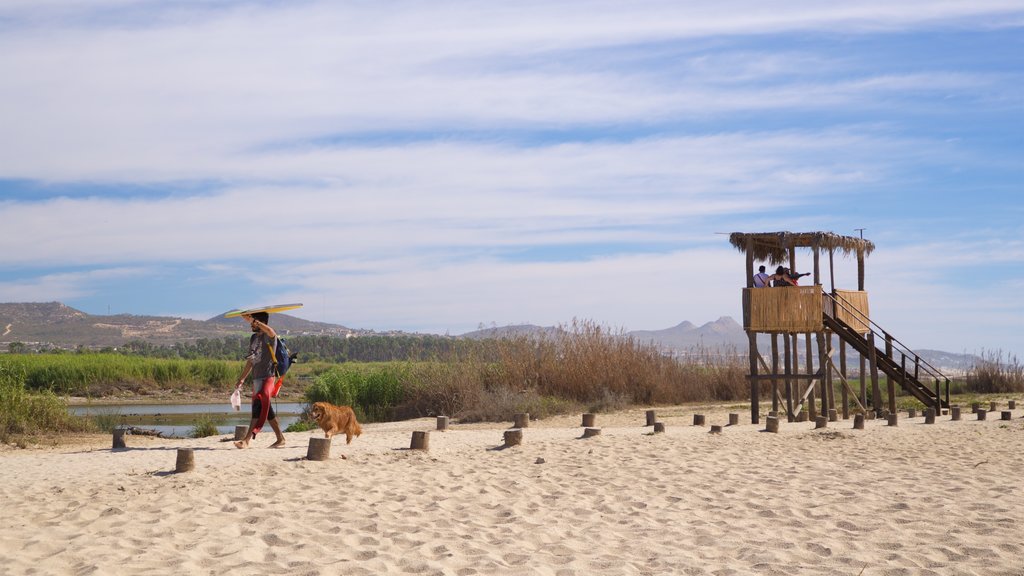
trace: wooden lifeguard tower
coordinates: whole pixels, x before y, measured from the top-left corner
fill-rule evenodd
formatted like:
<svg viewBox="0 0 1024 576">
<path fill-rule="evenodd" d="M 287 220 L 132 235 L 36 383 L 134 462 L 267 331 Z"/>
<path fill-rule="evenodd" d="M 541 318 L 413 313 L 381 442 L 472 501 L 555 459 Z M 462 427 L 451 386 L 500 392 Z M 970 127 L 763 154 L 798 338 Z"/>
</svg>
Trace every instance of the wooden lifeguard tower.
<svg viewBox="0 0 1024 576">
<path fill-rule="evenodd" d="M 816 416 L 816 395 L 820 397 L 821 415 L 836 414 L 834 379 L 840 382 L 841 416 L 848 419 L 851 403 L 865 413 L 869 406 L 878 414 L 896 412 L 896 384 L 940 415 L 949 405 L 949 379 L 871 320 L 865 287 L 865 259 L 876 247 L 868 240 L 826 232 L 808 232 L 740 233 L 730 234 L 730 243 L 746 255 L 746 286 L 743 290 L 743 324 L 749 339 L 751 422 L 759 424 L 759 403 L 764 385 L 769 383 L 773 411 L 780 415 L 783 407 L 790 421 L 796 420 L 806 402 L 810 419 Z M 780 265 L 797 272 L 797 250 L 812 252 L 813 264 L 809 285 L 757 288 L 754 283 L 755 263 L 764 263 L 770 275 Z M 835 287 L 835 255 L 846 257 L 856 255 L 858 284 L 856 290 Z M 849 382 L 847 367 L 847 345 L 859 355 L 859 391 Z M 766 361 L 758 349 L 758 334 L 766 334 L 770 339 L 771 357 Z M 828 257 L 829 291 L 822 286 L 821 260 L 823 255 Z M 887 376 L 887 407 L 883 403 L 879 381 L 879 371 Z M 805 369 L 801 371 L 798 338 L 803 335 Z M 833 358 L 833 339 L 839 341 L 838 364 Z M 944 399 L 939 393 L 942 382 L 946 386 Z M 870 398 L 867 387 L 868 377 L 871 383 Z M 934 381 L 934 389 L 927 385 L 927 381 Z"/>
</svg>

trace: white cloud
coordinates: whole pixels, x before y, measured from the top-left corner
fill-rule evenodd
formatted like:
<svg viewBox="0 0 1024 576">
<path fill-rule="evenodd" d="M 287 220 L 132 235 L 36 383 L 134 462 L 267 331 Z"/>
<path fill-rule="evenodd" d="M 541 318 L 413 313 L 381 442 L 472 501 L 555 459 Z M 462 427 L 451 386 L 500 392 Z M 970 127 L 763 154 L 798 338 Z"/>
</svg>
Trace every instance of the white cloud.
<svg viewBox="0 0 1024 576">
<path fill-rule="evenodd" d="M 117 279 L 128 279 L 142 277 L 150 273 L 146 268 L 136 267 L 118 267 L 120 268 L 97 269 L 80 272 L 67 272 L 55 273 L 15 280 L 0 281 L 0 302 L 29 302 L 66 301 L 92 294 L 97 284 Z"/>
</svg>

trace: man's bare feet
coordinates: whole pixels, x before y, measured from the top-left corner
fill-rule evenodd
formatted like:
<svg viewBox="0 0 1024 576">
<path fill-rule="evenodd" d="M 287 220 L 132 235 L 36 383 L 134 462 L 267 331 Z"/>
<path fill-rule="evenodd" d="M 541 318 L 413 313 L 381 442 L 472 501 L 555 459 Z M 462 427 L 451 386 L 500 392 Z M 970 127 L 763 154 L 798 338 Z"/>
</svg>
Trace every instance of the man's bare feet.
<svg viewBox="0 0 1024 576">
<path fill-rule="evenodd" d="M 271 445 L 270 448 L 280 448 L 285 446 L 285 439 L 281 438 Z"/>
<path fill-rule="evenodd" d="M 237 441 L 233 442 L 234 446 L 239 449 L 243 449 L 248 447 L 249 442 L 244 440 L 242 441 Z"/>
</svg>

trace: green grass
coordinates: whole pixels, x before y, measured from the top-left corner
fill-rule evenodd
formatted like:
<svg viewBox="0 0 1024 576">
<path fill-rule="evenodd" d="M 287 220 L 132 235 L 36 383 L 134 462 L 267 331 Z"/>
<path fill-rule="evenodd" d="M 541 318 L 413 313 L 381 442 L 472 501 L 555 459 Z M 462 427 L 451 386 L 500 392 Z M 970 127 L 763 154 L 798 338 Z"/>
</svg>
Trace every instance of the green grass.
<svg viewBox="0 0 1024 576">
<path fill-rule="evenodd" d="M 35 392 L 28 391 L 25 385 L 26 375 L 23 367 L 0 358 L 0 442 L 8 442 L 13 437 L 34 434 L 90 430 L 93 426 L 88 420 L 70 415 L 65 402 L 51 391 Z"/>
<path fill-rule="evenodd" d="M 48 391 L 62 395 L 89 396 L 103 396 L 123 390 L 142 391 L 149 389 L 221 390 L 229 387 L 239 375 L 243 364 L 239 361 L 162 359 L 107 353 L 91 354 L 11 354 L 5 360 L 12 368 L 23 374 L 25 387 L 33 391 Z"/>
</svg>

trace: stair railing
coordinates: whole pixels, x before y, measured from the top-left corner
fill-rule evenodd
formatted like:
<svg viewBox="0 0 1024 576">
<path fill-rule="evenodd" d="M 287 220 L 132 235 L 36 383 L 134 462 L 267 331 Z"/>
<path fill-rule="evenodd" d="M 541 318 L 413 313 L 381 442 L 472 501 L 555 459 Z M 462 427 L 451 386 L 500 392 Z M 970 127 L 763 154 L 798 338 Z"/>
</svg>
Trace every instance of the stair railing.
<svg viewBox="0 0 1024 576">
<path fill-rule="evenodd" d="M 949 390 L 950 380 L 936 368 L 896 338 L 889 333 L 840 295 L 836 293 L 828 293 L 823 291 L 824 295 L 830 299 L 834 306 L 839 306 L 869 329 L 877 338 L 881 337 L 885 343 L 885 354 L 895 361 L 894 350 L 899 352 L 901 357 L 900 366 L 905 376 L 909 374 L 906 366 L 908 354 L 913 357 L 913 378 L 920 384 L 922 368 L 926 375 L 934 379 L 935 383 L 934 397 L 941 400 L 940 391 L 940 382 L 944 382 L 946 387 L 945 394 L 947 407 L 949 403 Z M 832 316 L 835 317 L 835 308 L 833 307 Z"/>
</svg>

